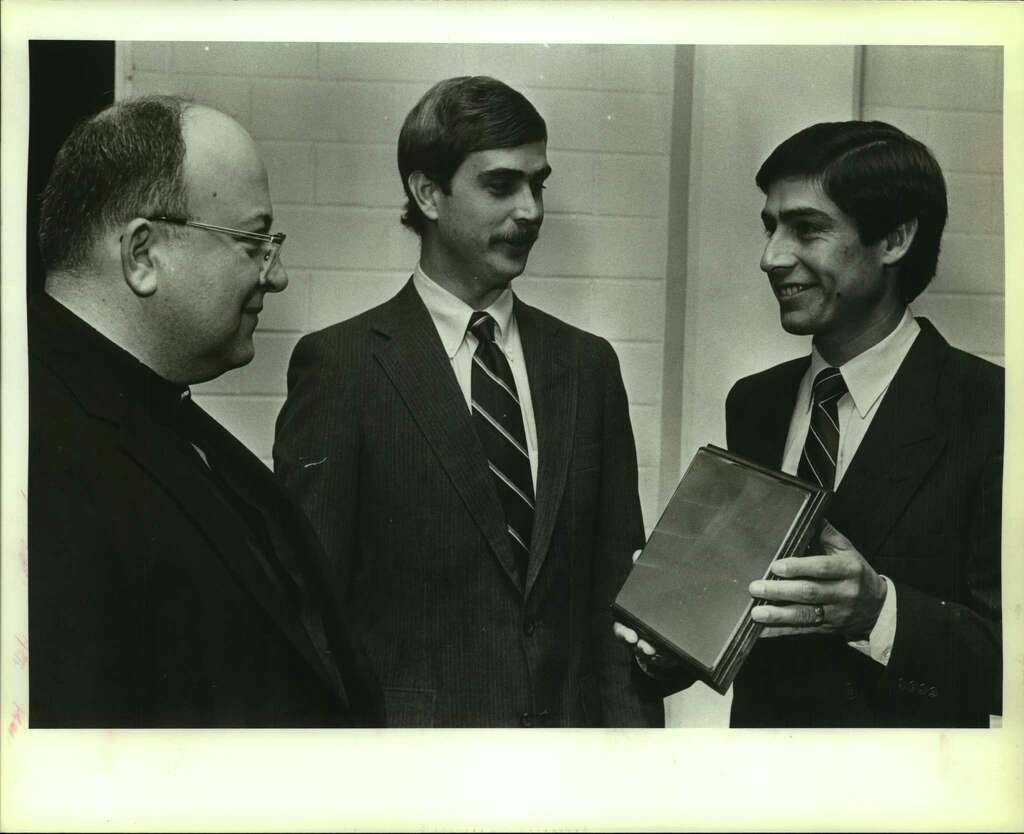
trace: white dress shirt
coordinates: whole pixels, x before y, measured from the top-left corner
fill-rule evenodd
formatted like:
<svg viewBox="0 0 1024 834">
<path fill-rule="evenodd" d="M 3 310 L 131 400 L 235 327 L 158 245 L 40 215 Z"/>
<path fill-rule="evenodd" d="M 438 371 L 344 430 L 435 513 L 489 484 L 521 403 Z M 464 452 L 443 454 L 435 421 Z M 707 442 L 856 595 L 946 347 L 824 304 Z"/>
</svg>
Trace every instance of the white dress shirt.
<svg viewBox="0 0 1024 834">
<path fill-rule="evenodd" d="M 418 263 L 413 275 L 413 284 L 431 316 L 468 406 L 471 411 L 471 383 L 473 359 L 478 343 L 477 339 L 467 328 L 474 309 L 432 280 Z M 507 288 L 485 311 L 495 320 L 495 341 L 505 355 L 513 375 L 521 407 L 534 490 L 537 486 L 538 458 L 537 434 L 528 376 L 519 332 L 513 312 L 513 292 Z"/>
<path fill-rule="evenodd" d="M 908 309 L 895 329 L 886 338 L 841 366 L 842 375 L 849 391 L 838 400 L 839 446 L 836 464 L 835 487 L 839 485 L 871 423 L 888 388 L 920 331 L 919 326 Z M 810 422 L 812 400 L 811 393 L 814 377 L 829 365 L 813 347 L 810 366 L 801 381 L 791 419 L 784 453 L 782 470 L 790 474 L 796 474 Z M 897 605 L 896 592 L 893 583 L 886 580 L 888 590 L 878 619 L 867 640 L 853 641 L 849 645 L 887 666 L 895 637 Z"/>
</svg>

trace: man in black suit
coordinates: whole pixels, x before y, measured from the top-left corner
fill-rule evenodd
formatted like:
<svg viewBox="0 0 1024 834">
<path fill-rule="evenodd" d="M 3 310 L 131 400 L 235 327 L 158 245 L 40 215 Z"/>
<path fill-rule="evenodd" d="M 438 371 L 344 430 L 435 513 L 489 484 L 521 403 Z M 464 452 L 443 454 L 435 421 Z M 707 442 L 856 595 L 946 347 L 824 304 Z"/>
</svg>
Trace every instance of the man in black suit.
<svg viewBox="0 0 1024 834">
<path fill-rule="evenodd" d="M 189 387 L 253 359 L 253 333 L 266 293 L 281 292 L 288 282 L 277 255 L 285 236 L 268 233 L 273 219 L 265 169 L 253 141 L 239 124 L 220 112 L 171 97 L 149 97 L 119 102 L 76 128 L 59 153 L 41 204 L 40 249 L 47 272 L 44 292 L 29 301 L 30 388 L 29 529 L 30 726 L 35 727 L 373 726 L 381 722 L 380 692 L 340 610 L 325 593 L 323 555 L 312 529 L 264 465 L 190 399 Z"/>
<path fill-rule="evenodd" d="M 762 215 L 767 240 L 761 262 L 777 301 L 785 331 L 813 336 L 811 354 L 738 381 L 726 398 L 727 445 L 734 452 L 835 489 L 817 555 L 777 561 L 773 568 L 778 580 L 752 582 L 753 619 L 769 627 L 735 680 L 732 726 L 985 726 L 1001 709 L 1000 543 L 1004 384 L 1002 368 L 951 347 L 928 320 L 912 318 L 908 306 L 934 276 L 948 208 L 942 172 L 925 145 L 879 121 L 815 124 L 784 141 L 764 162 L 755 180 L 767 197 Z M 617 627 L 632 643 L 636 633 Z"/>
<path fill-rule="evenodd" d="M 399 140 L 398 163 L 408 200 L 403 222 L 421 237 L 421 258 L 409 283 L 388 303 L 300 340 L 290 363 L 288 399 L 277 421 L 275 467 L 312 519 L 333 561 L 335 585 L 369 650 L 384 689 L 389 724 L 408 726 L 619 726 L 663 723 L 660 698 L 644 702 L 635 687 L 629 652 L 612 638 L 610 604 L 629 567 L 630 554 L 643 540 L 634 442 L 618 362 L 609 344 L 523 303 L 510 290 L 510 282 L 523 271 L 543 220 L 543 184 L 548 175 L 545 122 L 524 96 L 492 78 L 466 77 L 444 80 L 429 90 L 406 118 Z"/>
</svg>

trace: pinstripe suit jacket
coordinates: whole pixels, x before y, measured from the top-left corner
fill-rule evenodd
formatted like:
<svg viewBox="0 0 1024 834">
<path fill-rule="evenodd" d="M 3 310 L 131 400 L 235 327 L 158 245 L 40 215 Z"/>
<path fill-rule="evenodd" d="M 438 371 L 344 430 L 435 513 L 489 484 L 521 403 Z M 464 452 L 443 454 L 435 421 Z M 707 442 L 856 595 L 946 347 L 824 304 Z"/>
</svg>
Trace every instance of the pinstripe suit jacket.
<svg viewBox="0 0 1024 834">
<path fill-rule="evenodd" d="M 826 517 L 849 538 L 872 566 L 895 582 L 898 606 L 896 638 L 889 664 L 884 667 L 848 647 L 840 637 L 786 637 L 760 640 L 735 682 L 732 726 L 987 726 L 989 713 L 1001 713 L 1000 543 L 1004 384 L 1003 369 L 951 347 L 927 320 L 919 319 L 922 330 L 898 371 L 838 489 Z M 728 395 L 726 410 L 729 449 L 768 465 L 780 466 L 797 389 L 810 360 L 804 356 L 739 381 Z"/>
<path fill-rule="evenodd" d="M 278 418 L 274 453 L 277 472 L 307 512 L 333 561 L 333 578 L 384 686 L 388 724 L 394 726 L 615 726 L 662 724 L 661 700 L 641 700 L 627 648 L 612 636 L 610 604 L 629 567 L 631 550 L 642 545 L 644 535 L 638 497 L 636 456 L 625 393 L 615 354 L 606 341 L 576 329 L 516 300 L 515 312 L 522 339 L 538 431 L 539 459 L 536 515 L 525 591 L 518 587 L 503 512 L 463 396 L 430 316 L 410 281 L 392 300 L 355 318 L 302 338 L 293 353 L 288 375 L 289 396 Z"/>
</svg>

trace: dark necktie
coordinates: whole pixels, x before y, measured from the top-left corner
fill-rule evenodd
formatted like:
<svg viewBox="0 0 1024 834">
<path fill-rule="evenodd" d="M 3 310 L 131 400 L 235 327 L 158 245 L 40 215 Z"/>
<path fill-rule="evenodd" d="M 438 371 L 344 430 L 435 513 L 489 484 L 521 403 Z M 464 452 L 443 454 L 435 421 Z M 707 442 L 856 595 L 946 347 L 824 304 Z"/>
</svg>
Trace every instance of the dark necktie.
<svg viewBox="0 0 1024 834">
<path fill-rule="evenodd" d="M 839 440 L 838 401 L 848 390 L 839 368 L 827 367 L 818 373 L 813 382 L 811 417 L 808 431 L 798 469 L 798 476 L 829 489 L 834 487 Z"/>
<path fill-rule="evenodd" d="M 534 512 L 534 494 L 529 456 L 520 403 L 511 369 L 505 356 L 495 341 L 495 322 L 490 315 L 477 311 L 472 316 L 468 328 L 479 341 L 474 355 L 471 376 L 471 400 L 474 426 L 484 448 L 492 476 L 505 512 L 506 523 L 516 561 L 520 584 L 524 585 L 529 558 Z"/>
</svg>

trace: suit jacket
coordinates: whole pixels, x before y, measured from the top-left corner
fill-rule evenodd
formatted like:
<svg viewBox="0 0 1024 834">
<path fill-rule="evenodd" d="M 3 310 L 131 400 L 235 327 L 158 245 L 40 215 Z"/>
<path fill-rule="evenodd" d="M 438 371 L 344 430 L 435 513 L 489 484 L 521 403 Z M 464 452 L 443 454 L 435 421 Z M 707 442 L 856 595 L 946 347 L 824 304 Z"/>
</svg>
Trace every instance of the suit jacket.
<svg viewBox="0 0 1024 834">
<path fill-rule="evenodd" d="M 249 525 L 204 468 L 198 454 L 165 418 L 181 397 L 165 382 L 45 295 L 30 303 L 29 613 L 30 643 L 30 721 L 32 727 L 138 727 L 335 726 L 379 724 L 383 717 L 379 690 L 337 607 L 323 600 L 323 554 L 309 524 L 260 461 L 196 406 L 185 401 L 218 471 L 236 492 L 238 501 L 263 520 L 264 551 Z M 285 567 L 282 582 L 265 569 L 266 550 Z M 325 611 L 319 631 L 303 621 Z"/>
<path fill-rule="evenodd" d="M 894 378 L 825 515 L 851 541 L 875 570 L 887 576 L 896 587 L 898 616 L 894 647 L 887 667 L 850 648 L 838 635 L 760 639 L 735 682 L 731 722 L 734 726 L 988 726 L 988 715 L 1001 712 L 1000 539 L 1004 385 L 1003 369 L 951 347 L 928 321 L 920 318 L 921 331 Z M 727 397 L 726 412 L 729 449 L 763 463 L 779 468 L 798 387 L 810 361 L 806 356 L 738 381 Z"/>
<path fill-rule="evenodd" d="M 333 580 L 366 644 L 384 688 L 388 722 L 392 726 L 582 726 L 659 724 L 664 721 L 660 699 L 640 701 L 627 648 L 613 638 L 610 605 L 630 566 L 630 554 L 645 539 L 637 491 L 637 465 L 626 397 L 615 355 L 608 343 L 515 300 L 515 310 L 529 376 L 538 433 L 539 463 L 536 510 L 525 591 L 518 585 L 503 511 L 465 401 L 429 313 L 410 281 L 392 300 L 357 317 L 304 337 L 295 348 L 288 375 L 289 396 L 277 422 L 275 469 L 312 519 L 333 562 Z"/>
</svg>

